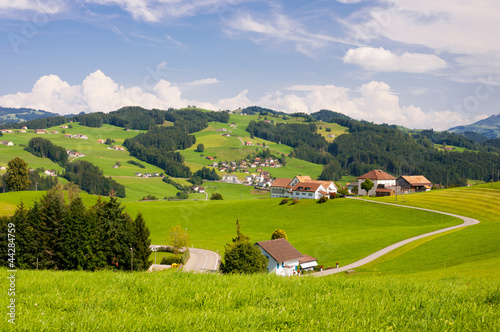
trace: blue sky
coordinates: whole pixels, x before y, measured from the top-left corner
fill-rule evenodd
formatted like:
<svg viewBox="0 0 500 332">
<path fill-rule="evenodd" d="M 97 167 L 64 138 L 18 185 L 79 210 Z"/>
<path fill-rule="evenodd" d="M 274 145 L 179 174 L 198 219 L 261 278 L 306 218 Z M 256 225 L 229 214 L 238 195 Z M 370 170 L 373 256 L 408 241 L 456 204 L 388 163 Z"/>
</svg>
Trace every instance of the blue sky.
<svg viewBox="0 0 500 332">
<path fill-rule="evenodd" d="M 431 128 L 442 130 L 458 125 L 467 124 L 497 113 L 500 100 L 500 61 L 499 24 L 500 3 L 492 0 L 471 1 L 389 0 L 260 1 L 256 0 L 84 0 L 71 2 L 59 0 L 0 0 L 0 52 L 1 56 L 0 107 L 30 107 L 64 114 L 101 111 L 108 112 L 126 105 L 138 105 L 148 108 L 178 108 L 191 105 L 217 110 L 257 105 L 287 112 L 313 112 L 323 109 L 338 111 L 358 119 L 402 125 L 412 128 Z"/>
</svg>

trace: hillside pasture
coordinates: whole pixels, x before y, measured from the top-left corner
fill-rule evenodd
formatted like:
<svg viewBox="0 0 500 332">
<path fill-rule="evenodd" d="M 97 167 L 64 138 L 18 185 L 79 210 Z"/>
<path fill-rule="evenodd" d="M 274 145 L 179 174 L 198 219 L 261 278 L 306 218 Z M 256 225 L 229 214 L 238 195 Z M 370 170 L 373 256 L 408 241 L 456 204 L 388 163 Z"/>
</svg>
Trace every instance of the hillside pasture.
<svg viewBox="0 0 500 332">
<path fill-rule="evenodd" d="M 465 273 L 480 276 L 500 277 L 498 270 L 500 262 L 500 243 L 499 239 L 500 229 L 500 183 L 496 182 L 493 187 L 491 183 L 476 186 L 433 191 L 425 193 L 406 195 L 404 204 L 399 198 L 400 205 L 423 207 L 461 215 L 478 219 L 481 223 L 461 230 L 421 240 L 403 247 L 386 256 L 359 269 L 368 272 L 376 270 L 388 273 L 441 273 L 445 274 Z M 379 198 L 375 200 L 387 202 L 394 202 L 394 198 Z"/>
</svg>

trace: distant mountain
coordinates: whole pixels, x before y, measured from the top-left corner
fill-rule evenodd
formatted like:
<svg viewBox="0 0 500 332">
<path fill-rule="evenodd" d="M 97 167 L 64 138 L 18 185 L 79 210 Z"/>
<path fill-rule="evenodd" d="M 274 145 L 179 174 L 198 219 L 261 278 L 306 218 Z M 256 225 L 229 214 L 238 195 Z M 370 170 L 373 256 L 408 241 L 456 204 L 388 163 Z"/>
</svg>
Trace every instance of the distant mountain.
<svg viewBox="0 0 500 332">
<path fill-rule="evenodd" d="M 487 118 L 472 124 L 464 126 L 459 126 L 451 128 L 448 131 L 456 133 L 475 132 L 483 135 L 491 139 L 496 138 L 500 138 L 500 114 L 496 114 L 498 115 L 493 115 Z"/>
<path fill-rule="evenodd" d="M 51 117 L 58 116 L 58 114 L 44 111 L 42 110 L 38 110 L 27 108 L 18 108 L 0 107 L 0 124 L 9 124 L 22 122 L 32 120 Z"/>
</svg>

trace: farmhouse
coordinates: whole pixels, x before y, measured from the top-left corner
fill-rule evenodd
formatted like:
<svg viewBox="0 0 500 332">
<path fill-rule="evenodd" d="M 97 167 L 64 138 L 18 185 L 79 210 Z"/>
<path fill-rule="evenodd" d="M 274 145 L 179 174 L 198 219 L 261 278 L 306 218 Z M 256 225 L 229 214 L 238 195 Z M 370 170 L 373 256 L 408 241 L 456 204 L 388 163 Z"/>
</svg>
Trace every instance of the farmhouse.
<svg viewBox="0 0 500 332">
<path fill-rule="evenodd" d="M 329 134 L 328 133 L 327 138 L 334 138 L 337 137 L 333 134 Z"/>
<path fill-rule="evenodd" d="M 294 177 L 293 179 L 283 178 L 279 178 L 275 179 L 271 186 L 271 198 L 281 197 L 292 198 L 320 199 L 323 196 L 331 196 L 329 195 L 335 193 L 339 190 L 332 181 L 325 181 L 313 180 L 308 176 L 303 176 L 299 175 Z"/>
<path fill-rule="evenodd" d="M 358 195 L 367 195 L 366 190 L 362 189 L 361 185 L 366 179 L 370 179 L 374 185 L 372 189 L 368 193 L 368 195 L 375 195 L 375 193 L 381 183 L 385 188 L 395 187 L 396 183 L 396 178 L 385 172 L 381 170 L 373 170 L 359 177 L 358 178 Z"/>
<path fill-rule="evenodd" d="M 58 134 L 60 133 L 56 130 L 52 130 L 51 133 L 52 134 Z"/>
<path fill-rule="evenodd" d="M 68 127 L 68 125 L 64 125 L 60 126 L 60 128 L 67 129 Z"/>
<path fill-rule="evenodd" d="M 70 134 L 65 134 L 64 136 L 68 138 L 71 138 L 73 136 Z"/>
<path fill-rule="evenodd" d="M 392 196 L 395 194 L 395 190 L 393 189 L 381 187 L 378 187 L 375 192 L 375 196 L 378 197 Z M 381 184 L 380 186 L 382 186 Z"/>
<path fill-rule="evenodd" d="M 240 184 L 242 183 L 241 179 L 240 181 L 236 175 L 223 175 L 222 180 L 222 182 L 226 182 L 231 183 Z"/>
<path fill-rule="evenodd" d="M 397 185 L 403 193 L 408 193 L 428 191 L 431 190 L 432 183 L 422 175 L 416 175 L 412 176 L 400 176 L 396 181 Z"/>
<path fill-rule="evenodd" d="M 141 172 L 137 172 L 133 174 L 136 176 L 139 177 L 143 176 L 142 175 L 142 173 Z"/>
<path fill-rule="evenodd" d="M 23 130 L 27 130 L 29 128 L 27 126 L 23 126 L 22 128 Z"/>
<path fill-rule="evenodd" d="M 12 133 L 12 130 L 8 129 L 4 129 L 6 130 L 1 130 L 2 133 Z"/>
<path fill-rule="evenodd" d="M 245 141 L 245 145 L 248 146 L 253 146 L 254 145 L 253 142 L 249 141 Z"/>
<path fill-rule="evenodd" d="M 35 129 L 35 133 L 38 134 L 44 134 L 46 133 L 45 129 Z"/>
<path fill-rule="evenodd" d="M 226 130 L 226 128 L 219 128 L 215 130 L 218 132 L 222 132 L 220 131 L 225 132 Z"/>
<path fill-rule="evenodd" d="M 49 169 L 45 170 L 44 174 L 48 175 L 49 176 L 56 176 L 56 172 L 53 170 L 47 170 Z"/>
<path fill-rule="evenodd" d="M 10 146 L 14 146 L 14 143 L 10 141 L 8 141 L 2 140 L 1 143 L 1 145 Z"/>
<path fill-rule="evenodd" d="M 303 264 L 309 267 L 313 267 L 317 260 L 310 256 L 303 255 L 285 239 L 276 239 L 273 240 L 257 242 L 255 245 L 260 249 L 262 254 L 268 259 L 268 264 L 267 269 L 268 273 L 273 273 L 282 276 L 292 276 L 297 274 L 297 270 L 302 260 L 304 260 Z"/>
<path fill-rule="evenodd" d="M 105 142 L 105 140 L 103 139 L 99 139 L 98 138 L 97 143 L 102 144 L 106 143 Z"/>
</svg>

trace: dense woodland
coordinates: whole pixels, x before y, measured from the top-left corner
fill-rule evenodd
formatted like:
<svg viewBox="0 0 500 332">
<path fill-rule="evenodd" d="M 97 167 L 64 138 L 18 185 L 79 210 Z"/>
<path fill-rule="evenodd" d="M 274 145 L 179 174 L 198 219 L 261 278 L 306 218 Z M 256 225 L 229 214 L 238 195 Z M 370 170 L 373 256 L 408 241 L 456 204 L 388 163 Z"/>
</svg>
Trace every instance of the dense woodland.
<svg viewBox="0 0 500 332">
<path fill-rule="evenodd" d="M 129 151 L 131 155 L 136 157 L 141 160 L 159 167 L 166 171 L 165 173 L 174 177 L 191 177 L 191 170 L 183 164 L 184 158 L 180 153 L 174 151 L 185 149 L 191 146 L 196 142 L 196 138 L 176 127 L 154 127 L 146 133 L 142 133 L 132 138 L 126 139 L 123 144 Z"/>
<path fill-rule="evenodd" d="M 221 179 L 214 168 L 201 167 L 203 168 L 195 172 L 189 180 L 189 181 L 195 185 L 201 185 L 203 182 L 203 180 L 211 180 L 215 181 Z"/>
<path fill-rule="evenodd" d="M 81 198 L 76 194 L 68 193 L 70 200 L 67 204 L 60 187 L 55 187 L 29 208 L 21 202 L 12 217 L 0 217 L 0 249 L 2 257 L 9 257 L 7 251 L 8 247 L 7 230 L 9 223 L 14 223 L 16 247 L 14 266 L 20 269 L 40 269 L 67 270 L 98 270 L 102 269 L 131 270 L 132 266 L 132 252 L 129 248 L 133 248 L 133 270 L 147 270 L 152 263 L 149 259 L 150 253 L 150 234 L 143 218 L 140 214 L 134 220 L 128 214 L 123 212 L 123 208 L 114 196 L 108 201 L 103 201 L 99 198 L 96 204 L 90 208 L 86 208 Z M 0 265 L 7 267 L 10 259 L 2 259 Z"/>
<path fill-rule="evenodd" d="M 90 194 L 108 196 L 113 192 L 115 196 L 124 198 L 126 196 L 125 187 L 111 178 L 103 176 L 103 172 L 99 168 L 88 161 L 81 160 L 77 160 L 66 165 L 65 173 L 61 176 L 79 186 L 83 190 Z"/>
<path fill-rule="evenodd" d="M 39 137 L 35 137 L 29 140 L 28 146 L 24 149 L 27 151 L 38 157 L 47 158 L 61 166 L 65 166 L 68 162 L 68 155 L 65 148 L 53 144 L 50 140 Z"/>
</svg>

